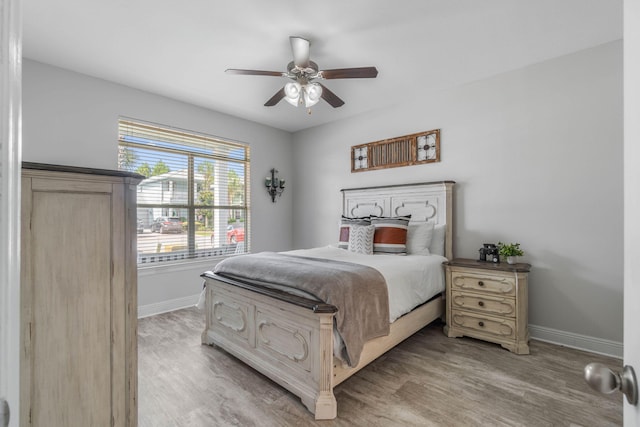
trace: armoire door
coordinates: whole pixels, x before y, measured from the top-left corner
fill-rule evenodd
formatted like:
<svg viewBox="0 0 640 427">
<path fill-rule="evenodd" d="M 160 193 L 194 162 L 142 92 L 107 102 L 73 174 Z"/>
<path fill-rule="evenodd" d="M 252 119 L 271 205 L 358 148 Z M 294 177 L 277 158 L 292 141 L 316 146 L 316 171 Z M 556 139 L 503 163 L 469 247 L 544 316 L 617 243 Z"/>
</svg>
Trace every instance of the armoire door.
<svg viewBox="0 0 640 427">
<path fill-rule="evenodd" d="M 43 426 L 114 426 L 135 425 L 128 411 L 133 409 L 129 399 L 132 377 L 130 358 L 135 358 L 135 347 L 131 347 L 131 335 L 135 333 L 135 320 L 128 317 L 128 295 L 126 273 L 128 250 L 126 239 L 132 228 L 125 204 L 127 187 L 124 183 L 95 177 L 82 177 L 75 174 L 51 174 L 41 171 L 28 171 L 22 175 L 22 306 L 24 358 L 21 371 L 22 419 L 24 425 Z"/>
</svg>

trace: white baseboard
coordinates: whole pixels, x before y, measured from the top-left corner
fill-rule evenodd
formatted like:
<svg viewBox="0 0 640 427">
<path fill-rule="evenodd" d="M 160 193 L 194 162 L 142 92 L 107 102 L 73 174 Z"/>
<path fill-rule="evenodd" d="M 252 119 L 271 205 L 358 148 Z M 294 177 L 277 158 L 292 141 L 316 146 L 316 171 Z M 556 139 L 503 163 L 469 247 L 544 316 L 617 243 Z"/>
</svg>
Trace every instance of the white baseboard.
<svg viewBox="0 0 640 427">
<path fill-rule="evenodd" d="M 198 301 L 200 294 L 193 295 L 146 305 L 138 306 L 138 318 L 142 318 L 172 311 L 188 307 L 193 307 Z"/>
<path fill-rule="evenodd" d="M 573 333 L 534 325 L 529 325 L 529 330 L 531 339 L 542 341 L 590 352 L 604 355 L 621 359 L 623 358 L 623 343 Z"/>
</svg>

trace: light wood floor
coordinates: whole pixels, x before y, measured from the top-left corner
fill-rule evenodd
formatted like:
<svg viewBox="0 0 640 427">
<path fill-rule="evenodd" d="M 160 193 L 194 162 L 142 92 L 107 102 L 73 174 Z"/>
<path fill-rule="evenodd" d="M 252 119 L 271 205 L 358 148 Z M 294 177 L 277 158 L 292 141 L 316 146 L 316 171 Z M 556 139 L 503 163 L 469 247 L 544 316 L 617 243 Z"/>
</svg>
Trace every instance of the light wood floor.
<svg viewBox="0 0 640 427">
<path fill-rule="evenodd" d="M 622 361 L 536 341 L 531 341 L 531 356 L 517 356 L 496 345 L 466 338 L 449 339 L 442 335 L 442 324 L 427 326 L 335 389 L 339 417 L 333 421 L 316 422 L 295 396 L 220 349 L 199 344 L 204 321 L 201 313 L 194 309 L 185 309 L 139 320 L 139 427 L 184 426 L 407 426 L 603 426 L 622 425 L 622 394 L 604 396 L 591 391 L 582 378 L 582 369 L 588 362 L 599 361 L 616 370 L 622 369 Z"/>
</svg>

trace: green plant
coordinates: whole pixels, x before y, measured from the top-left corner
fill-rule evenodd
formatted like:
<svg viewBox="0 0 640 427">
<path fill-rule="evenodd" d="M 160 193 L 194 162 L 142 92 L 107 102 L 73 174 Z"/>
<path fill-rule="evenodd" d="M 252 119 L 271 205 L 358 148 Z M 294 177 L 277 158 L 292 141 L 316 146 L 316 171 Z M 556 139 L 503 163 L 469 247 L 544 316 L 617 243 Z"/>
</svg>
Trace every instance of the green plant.
<svg viewBox="0 0 640 427">
<path fill-rule="evenodd" d="M 507 244 L 500 242 L 498 242 L 499 255 L 502 257 L 516 256 L 520 256 L 524 255 L 524 251 L 520 247 L 520 243 L 515 243 Z"/>
</svg>

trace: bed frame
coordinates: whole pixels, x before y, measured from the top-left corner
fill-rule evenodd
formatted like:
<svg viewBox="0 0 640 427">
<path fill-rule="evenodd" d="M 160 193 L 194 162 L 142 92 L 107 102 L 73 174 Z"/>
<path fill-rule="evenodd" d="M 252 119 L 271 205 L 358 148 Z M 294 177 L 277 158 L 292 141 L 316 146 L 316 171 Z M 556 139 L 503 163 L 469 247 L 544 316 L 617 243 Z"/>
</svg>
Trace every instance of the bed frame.
<svg viewBox="0 0 640 427">
<path fill-rule="evenodd" d="M 389 335 L 366 342 L 358 366 L 349 367 L 333 357 L 333 317 L 337 309 L 331 305 L 243 282 L 205 273 L 203 277 L 206 283 L 206 326 L 202 336 L 202 344 L 219 346 L 301 398 L 304 405 L 319 419 L 334 419 L 337 415 L 337 404 L 333 392 L 333 388 L 393 347 L 444 314 L 444 303 L 442 294 L 392 322 Z M 453 181 L 350 189 L 343 190 L 343 214 L 351 217 L 371 215 L 386 216 L 412 215 L 412 222 L 433 221 L 437 224 L 446 224 L 445 256 L 452 260 L 453 210 Z"/>
</svg>

